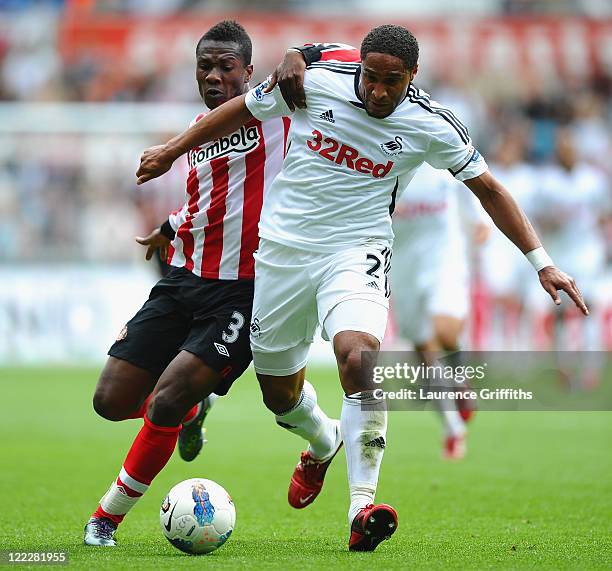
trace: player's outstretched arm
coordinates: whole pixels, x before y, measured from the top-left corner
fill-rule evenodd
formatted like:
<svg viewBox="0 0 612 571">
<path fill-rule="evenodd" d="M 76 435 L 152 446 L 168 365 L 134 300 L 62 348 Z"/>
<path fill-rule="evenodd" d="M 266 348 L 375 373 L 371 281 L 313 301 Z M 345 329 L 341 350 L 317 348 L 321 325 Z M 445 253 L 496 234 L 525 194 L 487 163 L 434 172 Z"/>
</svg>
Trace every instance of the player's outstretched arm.
<svg viewBox="0 0 612 571">
<path fill-rule="evenodd" d="M 138 185 L 160 176 L 169 170 L 175 160 L 193 148 L 210 142 L 220 137 L 230 135 L 253 118 L 245 103 L 245 95 L 241 95 L 230 100 L 208 113 L 205 117 L 177 136 L 173 138 L 164 145 L 155 146 L 145 150 L 141 156 L 139 169 L 136 174 Z"/>
<path fill-rule="evenodd" d="M 565 291 L 584 315 L 588 315 L 588 311 L 581 294 L 574 280 L 569 276 L 554 266 L 551 259 L 545 253 L 534 229 L 524 213 L 512 196 L 490 172 L 487 171 L 480 176 L 463 181 L 477 197 L 495 224 L 528 258 L 538 272 L 541 285 L 557 305 L 561 303 L 558 293 L 559 289 Z"/>
</svg>

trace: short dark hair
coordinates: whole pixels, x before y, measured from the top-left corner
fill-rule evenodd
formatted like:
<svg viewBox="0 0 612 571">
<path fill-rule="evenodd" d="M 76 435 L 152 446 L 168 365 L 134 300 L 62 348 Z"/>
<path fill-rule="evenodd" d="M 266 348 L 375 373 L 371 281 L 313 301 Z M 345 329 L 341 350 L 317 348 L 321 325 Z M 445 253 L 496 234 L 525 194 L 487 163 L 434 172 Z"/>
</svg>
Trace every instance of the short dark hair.
<svg viewBox="0 0 612 571">
<path fill-rule="evenodd" d="M 411 70 L 417 65 L 419 52 L 419 48 L 417 40 L 410 31 L 403 27 L 395 25 L 381 25 L 371 30 L 366 36 L 362 42 L 360 50 L 361 59 L 364 60 L 370 52 L 388 54 L 397 57 L 403 61 L 407 69 Z"/>
<path fill-rule="evenodd" d="M 200 39 L 196 47 L 196 54 L 198 53 L 202 42 L 207 41 L 234 42 L 238 44 L 240 49 L 240 54 L 243 60 L 245 66 L 251 64 L 252 52 L 252 43 L 250 38 L 243 26 L 237 22 L 232 20 L 224 20 L 211 27 Z"/>
</svg>

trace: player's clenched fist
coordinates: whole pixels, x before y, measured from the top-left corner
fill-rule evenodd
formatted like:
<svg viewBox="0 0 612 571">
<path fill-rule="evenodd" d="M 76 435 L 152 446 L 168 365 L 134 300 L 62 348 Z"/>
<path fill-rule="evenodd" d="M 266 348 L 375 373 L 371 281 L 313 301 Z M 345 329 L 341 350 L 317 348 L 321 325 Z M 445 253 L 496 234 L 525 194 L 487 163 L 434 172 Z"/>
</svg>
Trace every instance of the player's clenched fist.
<svg viewBox="0 0 612 571">
<path fill-rule="evenodd" d="M 146 149 L 141 156 L 140 162 L 140 166 L 136 174 L 137 178 L 137 184 L 141 184 L 160 176 L 169 170 L 174 162 L 175 158 L 170 152 L 167 145 L 158 145 Z"/>
</svg>

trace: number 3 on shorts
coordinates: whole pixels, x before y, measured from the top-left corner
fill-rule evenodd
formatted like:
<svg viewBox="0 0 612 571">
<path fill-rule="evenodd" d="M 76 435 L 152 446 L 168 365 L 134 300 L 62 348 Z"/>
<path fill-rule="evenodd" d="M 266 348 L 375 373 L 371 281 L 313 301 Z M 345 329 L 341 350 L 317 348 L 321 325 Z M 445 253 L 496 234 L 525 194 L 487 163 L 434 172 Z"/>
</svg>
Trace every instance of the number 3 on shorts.
<svg viewBox="0 0 612 571">
<path fill-rule="evenodd" d="M 229 344 L 233 343 L 238 339 L 240 330 L 245 324 L 245 319 L 243 315 L 238 311 L 234 311 L 231 316 L 231 320 L 228 326 L 228 332 L 224 331 L 222 334 L 222 338 L 224 342 Z"/>
</svg>

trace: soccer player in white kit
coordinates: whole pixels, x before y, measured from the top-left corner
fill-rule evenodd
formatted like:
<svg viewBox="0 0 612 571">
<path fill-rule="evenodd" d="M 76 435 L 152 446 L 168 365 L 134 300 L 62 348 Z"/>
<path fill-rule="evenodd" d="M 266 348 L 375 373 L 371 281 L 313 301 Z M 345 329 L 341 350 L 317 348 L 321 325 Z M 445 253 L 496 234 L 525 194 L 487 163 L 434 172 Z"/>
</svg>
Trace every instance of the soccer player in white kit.
<svg viewBox="0 0 612 571">
<path fill-rule="evenodd" d="M 606 256 L 606 244 L 602 222 L 610 212 L 612 203 L 609 185 L 602 170 L 579 159 L 574 142 L 568 130 L 560 130 L 556 137 L 555 163 L 545 168 L 538 198 L 539 212 L 535 213 L 542 232 L 550 245 L 551 254 L 561 261 L 570 272 L 580 280 L 585 299 L 595 306 L 595 318 L 582 323 L 582 330 L 578 332 L 570 326 L 570 316 L 565 312 L 556 312 L 555 342 L 558 351 L 578 350 L 591 352 L 580 366 L 580 375 L 570 374 L 571 369 L 576 369 L 575 354 L 572 363 L 564 363 L 565 359 L 560 355 L 562 379 L 572 388 L 588 388 L 598 384 L 603 361 L 597 351 L 601 350 L 601 334 L 596 302 L 598 281 L 605 272 Z"/>
<path fill-rule="evenodd" d="M 393 293 L 391 303 L 399 337 L 412 343 L 423 362 L 427 362 L 443 351 L 450 363 L 459 364 L 459 338 L 469 310 L 469 279 L 468 242 L 486 239 L 490 229 L 484 218 L 484 212 L 477 206 L 475 197 L 448 173 L 425 164 L 418 170 L 407 189 L 398 200 L 393 217 L 394 242 L 392 272 Z M 474 413 L 471 401 L 460 399 L 441 403 L 440 410 L 445 430 L 443 456 L 448 459 L 461 459 L 465 453 L 466 423 Z"/>
<path fill-rule="evenodd" d="M 494 231 L 480 253 L 481 264 L 480 269 L 488 300 L 484 321 L 487 349 L 498 350 L 512 350 L 527 349 L 531 347 L 532 338 L 528 330 L 532 315 L 525 309 L 530 283 L 529 277 L 531 269 L 528 263 L 505 237 Z M 537 189 L 539 181 L 538 169 L 525 161 L 525 138 L 520 132 L 510 131 L 502 135 L 496 144 L 492 166 L 498 180 L 508 188 L 512 189 L 513 197 L 532 220 L 537 202 Z M 504 259 L 504 264 L 495 263 L 499 259 Z"/>
<path fill-rule="evenodd" d="M 385 504 L 373 505 L 385 443 L 387 420 L 385 403 L 375 398 L 371 369 L 362 366 L 362 351 L 377 352 L 386 327 L 389 291 L 386 273 L 393 238 L 391 219 L 397 193 L 406 187 L 417 168 L 424 162 L 446 169 L 469 186 L 498 225 L 534 263 L 543 286 L 559 304 L 557 289 L 564 289 L 586 314 L 587 310 L 572 280 L 552 265 L 527 219 L 507 192 L 488 171 L 486 163 L 472 145 L 465 129 L 451 113 L 439 107 L 410 83 L 417 72 L 418 45 L 413 35 L 403 27 L 387 25 L 372 29 L 361 45 L 362 64 L 321 62 L 310 65 L 303 80 L 308 108 L 289 109 L 278 87 L 270 90 L 267 82 L 211 112 L 204 120 L 167 143 L 144 151 L 137 175 L 139 184 L 168 171 L 174 160 L 191 148 L 231 132 L 247 121 L 292 114 L 288 148 L 282 171 L 272 185 L 262 208 L 259 249 L 256 255 L 256 279 L 251 338 L 255 366 L 265 403 L 284 428 L 305 438 L 310 443 L 291 479 L 289 499 L 294 508 L 311 504 L 321 489 L 324 473 L 340 445 L 338 426 L 317 406 L 315 389 L 304 380 L 308 349 L 318 323 L 325 337 L 332 340 L 344 394 L 341 417 L 341 434 L 346 450 L 350 495 L 350 550 L 371 551 L 397 529 L 396 510 Z"/>
</svg>

